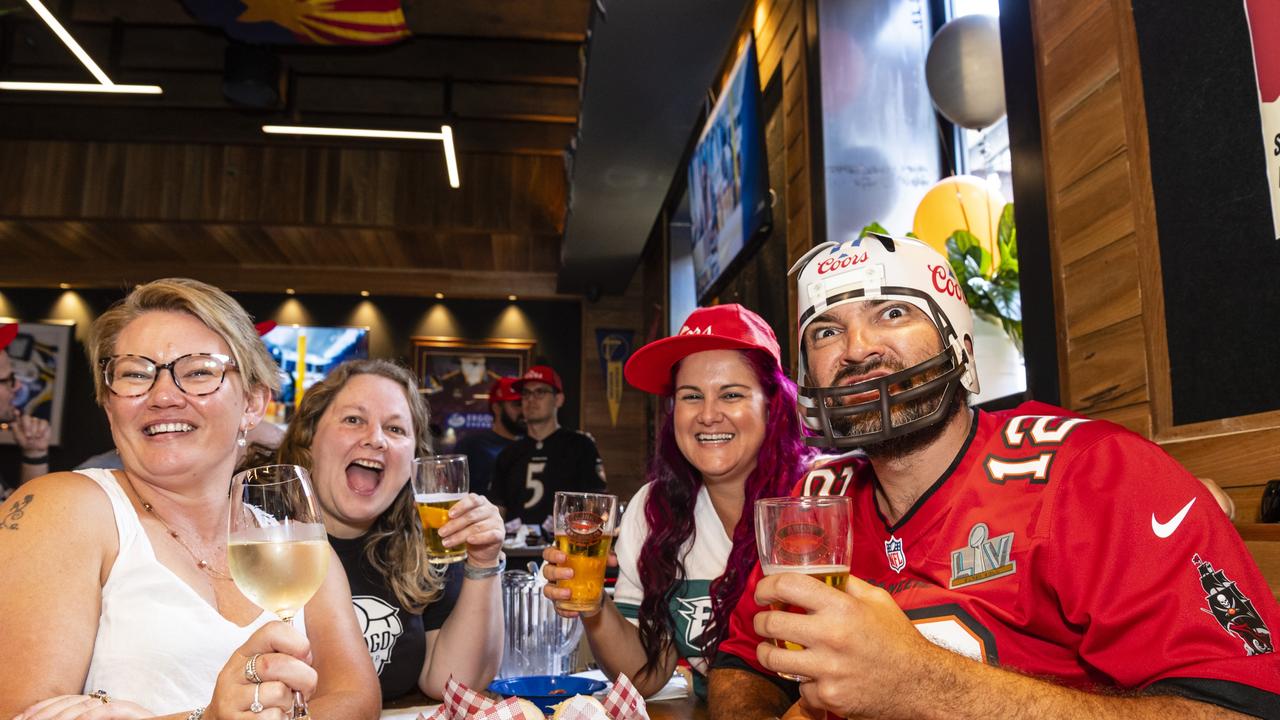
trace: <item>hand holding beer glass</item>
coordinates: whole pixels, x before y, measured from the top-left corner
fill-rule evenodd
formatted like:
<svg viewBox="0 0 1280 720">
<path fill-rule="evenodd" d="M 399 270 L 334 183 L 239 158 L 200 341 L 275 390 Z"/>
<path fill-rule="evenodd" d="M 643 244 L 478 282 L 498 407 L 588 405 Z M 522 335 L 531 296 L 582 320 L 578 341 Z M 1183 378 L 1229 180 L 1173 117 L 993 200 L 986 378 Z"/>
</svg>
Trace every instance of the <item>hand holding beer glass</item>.
<svg viewBox="0 0 1280 720">
<path fill-rule="evenodd" d="M 469 486 L 469 475 L 466 455 L 436 455 L 415 460 L 412 481 L 416 505 L 424 532 L 428 559 L 431 564 L 444 565 L 467 560 L 467 551 L 465 543 L 450 548 L 445 546 L 439 531 L 449 520 L 449 510 L 468 494 Z"/>
<path fill-rule="evenodd" d="M 762 572 L 767 576 L 790 572 L 811 576 L 838 590 L 843 590 L 848 581 L 852 550 L 852 536 L 850 524 L 851 506 L 849 498 L 842 496 L 809 496 L 759 499 L 755 504 L 755 528 Z M 775 638 L 775 644 L 782 649 L 802 650 L 802 645 Z M 801 609 L 774 603 L 771 608 L 776 611 L 805 612 Z M 802 681 L 807 679 L 780 673 L 783 677 Z"/>
<path fill-rule="evenodd" d="M 610 549 L 617 522 L 617 497 L 613 495 L 588 493 L 556 492 L 553 517 L 557 549 L 565 554 L 566 558 L 562 566 L 574 571 L 571 578 L 557 580 L 557 588 L 568 589 L 570 593 L 568 599 L 556 600 L 555 605 L 561 611 L 592 613 L 599 609 L 603 594 L 603 582 Z"/>
</svg>

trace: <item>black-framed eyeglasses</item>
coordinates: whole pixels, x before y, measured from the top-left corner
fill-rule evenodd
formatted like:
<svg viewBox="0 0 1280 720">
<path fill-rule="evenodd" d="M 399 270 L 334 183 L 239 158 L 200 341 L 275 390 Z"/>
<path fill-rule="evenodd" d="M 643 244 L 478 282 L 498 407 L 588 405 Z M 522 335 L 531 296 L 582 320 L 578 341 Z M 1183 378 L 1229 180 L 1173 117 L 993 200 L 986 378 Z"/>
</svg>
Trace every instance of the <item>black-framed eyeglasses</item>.
<svg viewBox="0 0 1280 720">
<path fill-rule="evenodd" d="M 234 360 L 227 355 L 210 353 L 194 353 L 179 357 L 168 363 L 160 364 L 145 356 L 130 354 L 117 355 L 99 360 L 105 384 L 112 393 L 120 397 L 137 397 L 148 393 L 153 387 L 162 371 L 169 370 L 174 383 L 183 393 L 193 396 L 204 396 L 216 392 L 221 386 L 229 369 L 237 369 Z"/>
<path fill-rule="evenodd" d="M 8 385 L 11 389 L 16 386 L 16 375 L 13 373 L 8 374 L 10 375 L 0 378 L 0 386 Z"/>
</svg>

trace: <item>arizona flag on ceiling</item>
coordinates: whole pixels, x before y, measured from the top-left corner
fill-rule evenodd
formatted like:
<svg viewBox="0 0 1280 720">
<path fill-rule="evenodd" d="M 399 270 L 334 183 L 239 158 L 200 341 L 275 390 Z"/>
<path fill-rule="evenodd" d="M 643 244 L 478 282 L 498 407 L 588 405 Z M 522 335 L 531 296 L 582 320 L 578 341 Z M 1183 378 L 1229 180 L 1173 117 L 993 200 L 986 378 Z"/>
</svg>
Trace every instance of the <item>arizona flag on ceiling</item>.
<svg viewBox="0 0 1280 720">
<path fill-rule="evenodd" d="M 223 28 L 228 36 L 246 42 L 260 44 L 377 45 L 394 43 L 410 35 L 399 0 L 182 0 L 188 11 L 203 23 Z"/>
</svg>

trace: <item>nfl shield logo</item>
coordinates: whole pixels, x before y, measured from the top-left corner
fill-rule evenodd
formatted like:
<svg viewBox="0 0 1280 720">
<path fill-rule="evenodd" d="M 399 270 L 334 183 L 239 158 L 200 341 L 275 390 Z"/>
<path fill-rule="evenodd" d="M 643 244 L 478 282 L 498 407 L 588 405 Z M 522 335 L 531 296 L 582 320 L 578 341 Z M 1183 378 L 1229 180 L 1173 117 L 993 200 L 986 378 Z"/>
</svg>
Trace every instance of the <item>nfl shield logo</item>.
<svg viewBox="0 0 1280 720">
<path fill-rule="evenodd" d="M 889 540 L 884 542 L 886 556 L 891 570 L 898 573 L 906 566 L 906 562 L 905 553 L 903 549 L 903 541 L 893 536 Z"/>
</svg>

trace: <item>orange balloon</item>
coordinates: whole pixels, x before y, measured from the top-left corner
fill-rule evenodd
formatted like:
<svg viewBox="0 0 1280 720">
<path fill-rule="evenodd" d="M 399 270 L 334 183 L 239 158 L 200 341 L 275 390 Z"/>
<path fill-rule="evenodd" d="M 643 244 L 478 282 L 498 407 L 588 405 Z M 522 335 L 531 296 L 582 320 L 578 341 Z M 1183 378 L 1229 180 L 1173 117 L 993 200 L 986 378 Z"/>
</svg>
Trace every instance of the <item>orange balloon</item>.
<svg viewBox="0 0 1280 720">
<path fill-rule="evenodd" d="M 957 230 L 967 230 L 977 237 L 983 248 L 991 254 L 991 274 L 999 265 L 998 247 L 996 241 L 1000 215 L 1006 201 L 1000 191 L 992 188 L 982 179 L 967 174 L 945 178 L 934 185 L 925 193 L 916 210 L 913 223 L 913 232 L 918 238 L 946 256 L 946 239 Z"/>
</svg>

